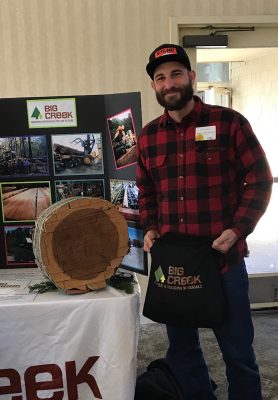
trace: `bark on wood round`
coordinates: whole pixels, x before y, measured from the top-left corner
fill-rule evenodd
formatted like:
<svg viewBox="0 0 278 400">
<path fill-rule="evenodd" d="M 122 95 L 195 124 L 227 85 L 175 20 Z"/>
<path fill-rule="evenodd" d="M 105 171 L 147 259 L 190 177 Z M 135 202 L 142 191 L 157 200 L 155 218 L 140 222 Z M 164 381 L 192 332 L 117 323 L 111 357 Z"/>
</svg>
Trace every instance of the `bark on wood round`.
<svg viewBox="0 0 278 400">
<path fill-rule="evenodd" d="M 42 271 L 57 287 L 62 289 L 67 293 L 83 293 L 106 286 L 106 280 L 111 277 L 120 264 L 123 258 L 128 252 L 128 229 L 126 221 L 113 204 L 103 199 L 75 197 L 70 199 L 66 199 L 54 204 L 45 210 L 38 218 L 36 222 L 33 237 L 33 248 L 37 264 Z"/>
</svg>

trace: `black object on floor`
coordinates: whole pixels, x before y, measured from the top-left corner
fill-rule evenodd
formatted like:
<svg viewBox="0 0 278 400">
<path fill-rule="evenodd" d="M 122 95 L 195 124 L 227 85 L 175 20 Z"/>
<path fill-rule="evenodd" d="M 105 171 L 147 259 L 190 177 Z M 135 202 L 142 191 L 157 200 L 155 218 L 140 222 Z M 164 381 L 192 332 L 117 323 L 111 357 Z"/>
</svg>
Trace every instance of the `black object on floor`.
<svg viewBox="0 0 278 400">
<path fill-rule="evenodd" d="M 184 400 L 181 390 L 170 368 L 164 359 L 157 359 L 149 364 L 146 372 L 137 377 L 137 381 L 134 400 L 144 400 L 148 399 L 157 400 Z"/>
</svg>

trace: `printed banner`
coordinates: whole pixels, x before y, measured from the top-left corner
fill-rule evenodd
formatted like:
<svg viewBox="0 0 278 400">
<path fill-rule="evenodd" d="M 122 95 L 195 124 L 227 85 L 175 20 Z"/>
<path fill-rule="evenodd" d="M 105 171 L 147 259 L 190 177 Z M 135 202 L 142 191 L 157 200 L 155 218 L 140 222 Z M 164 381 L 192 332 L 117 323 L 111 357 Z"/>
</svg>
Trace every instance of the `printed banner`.
<svg viewBox="0 0 278 400">
<path fill-rule="evenodd" d="M 40 128 L 63 127 L 77 127 L 77 122 L 76 105 L 75 98 L 55 98 L 57 99 L 27 100 L 28 124 L 29 128 Z"/>
<path fill-rule="evenodd" d="M 139 309 L 140 295 L 138 286 L 135 293 L 128 295 L 109 286 L 104 290 L 84 294 L 80 296 L 71 297 L 60 292 L 48 292 L 37 296 L 34 302 L 17 302 L 5 301 L 0 303 L 0 317 L 1 331 L 0 352 L 1 356 L 0 375 L 0 400 L 6 400 L 16 399 L 21 400 L 49 399 L 72 400 L 91 400 L 95 399 L 112 400 L 133 400 L 136 380 L 137 345 L 139 332 Z"/>
</svg>

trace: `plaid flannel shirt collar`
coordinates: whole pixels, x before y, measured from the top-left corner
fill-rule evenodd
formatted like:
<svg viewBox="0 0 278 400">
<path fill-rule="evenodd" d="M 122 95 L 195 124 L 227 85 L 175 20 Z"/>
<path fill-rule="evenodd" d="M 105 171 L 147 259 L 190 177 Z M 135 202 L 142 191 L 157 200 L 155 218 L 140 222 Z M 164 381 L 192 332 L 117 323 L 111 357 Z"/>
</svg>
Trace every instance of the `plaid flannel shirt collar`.
<svg viewBox="0 0 278 400">
<path fill-rule="evenodd" d="M 205 109 L 205 105 L 199 97 L 194 95 L 193 97 L 194 101 L 194 107 L 190 113 L 186 116 L 184 118 L 182 122 L 182 124 L 185 120 L 188 121 L 190 120 L 195 121 L 198 123 L 200 116 Z M 165 109 L 159 120 L 159 125 L 162 129 L 167 127 L 169 125 L 175 125 L 176 123 L 171 117 L 166 109 Z"/>
</svg>

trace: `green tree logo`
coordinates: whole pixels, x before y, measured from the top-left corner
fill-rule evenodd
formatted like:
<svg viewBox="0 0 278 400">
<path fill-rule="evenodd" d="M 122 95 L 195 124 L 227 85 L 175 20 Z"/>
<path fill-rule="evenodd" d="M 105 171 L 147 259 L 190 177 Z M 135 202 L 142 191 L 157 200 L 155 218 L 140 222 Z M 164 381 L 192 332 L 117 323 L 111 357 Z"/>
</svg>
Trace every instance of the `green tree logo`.
<svg viewBox="0 0 278 400">
<path fill-rule="evenodd" d="M 164 283 L 166 279 L 165 277 L 162 269 L 160 265 L 155 272 L 155 277 L 157 282 Z"/>
<path fill-rule="evenodd" d="M 35 118 L 37 119 L 41 118 L 39 119 L 43 118 L 43 117 L 38 108 L 36 106 L 31 116 L 31 118 Z"/>
</svg>

